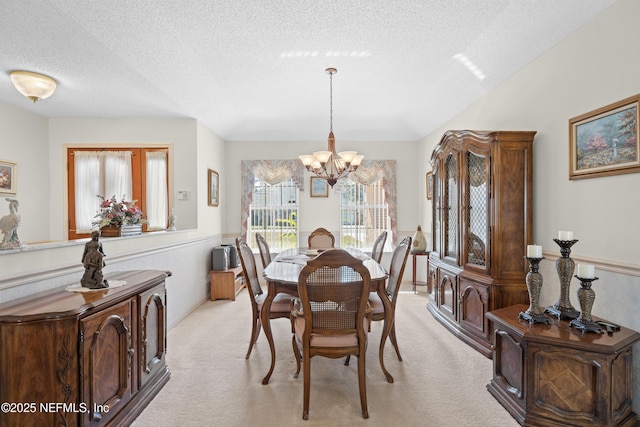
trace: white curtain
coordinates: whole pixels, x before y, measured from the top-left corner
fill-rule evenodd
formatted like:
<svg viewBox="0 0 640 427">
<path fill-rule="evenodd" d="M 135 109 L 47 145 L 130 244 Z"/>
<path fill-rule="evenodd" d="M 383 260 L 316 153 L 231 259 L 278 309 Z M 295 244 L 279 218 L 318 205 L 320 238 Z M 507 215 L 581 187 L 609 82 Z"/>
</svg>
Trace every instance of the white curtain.
<svg viewBox="0 0 640 427">
<path fill-rule="evenodd" d="M 148 230 L 163 230 L 167 228 L 168 217 L 167 178 L 166 172 L 167 170 L 167 153 L 163 151 L 149 151 L 146 155 L 146 198 L 146 213 Z"/>
<path fill-rule="evenodd" d="M 132 153 L 129 151 L 121 151 L 115 152 L 100 152 L 104 166 L 103 180 L 104 178 L 104 190 L 100 194 L 107 198 L 114 196 L 118 199 L 132 200 L 132 174 L 131 157 Z"/>
<path fill-rule="evenodd" d="M 92 229 L 92 222 L 99 209 L 100 200 L 97 196 L 103 196 L 108 199 L 114 196 L 118 199 L 124 198 L 130 201 L 132 196 L 132 181 L 131 152 L 127 151 L 110 152 L 94 151 L 74 151 L 75 203 L 76 233 L 90 233 Z"/>
<path fill-rule="evenodd" d="M 90 233 L 92 228 L 92 221 L 98 210 L 100 200 L 96 197 L 100 192 L 100 161 L 98 152 L 80 151 L 75 151 L 74 154 L 75 207 L 76 233 Z"/>
</svg>

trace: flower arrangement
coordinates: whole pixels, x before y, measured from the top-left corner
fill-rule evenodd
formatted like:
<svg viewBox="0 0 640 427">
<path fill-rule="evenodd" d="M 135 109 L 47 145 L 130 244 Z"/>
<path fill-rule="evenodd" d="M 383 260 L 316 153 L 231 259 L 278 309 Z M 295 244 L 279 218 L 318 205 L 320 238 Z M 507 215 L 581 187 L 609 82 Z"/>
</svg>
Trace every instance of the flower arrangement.
<svg viewBox="0 0 640 427">
<path fill-rule="evenodd" d="M 143 213 L 136 205 L 137 200 L 127 201 L 123 197 L 121 200 L 117 200 L 114 194 L 109 200 L 102 196 L 98 195 L 101 200 L 99 211 L 94 218 L 93 225 L 102 228 L 111 225 L 118 226 L 136 224 L 144 224 L 147 222 Z"/>
</svg>

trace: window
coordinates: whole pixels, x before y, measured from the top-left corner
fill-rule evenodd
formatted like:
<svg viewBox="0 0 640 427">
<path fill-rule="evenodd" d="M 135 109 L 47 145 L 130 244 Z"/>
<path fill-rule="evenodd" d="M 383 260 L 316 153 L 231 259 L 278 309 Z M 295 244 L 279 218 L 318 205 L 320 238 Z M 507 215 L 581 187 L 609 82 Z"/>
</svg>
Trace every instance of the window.
<svg viewBox="0 0 640 427">
<path fill-rule="evenodd" d="M 132 148 L 124 147 L 112 148 L 67 148 L 68 180 L 68 194 L 69 240 L 89 237 L 91 223 L 98 209 L 99 201 L 98 195 L 120 198 L 124 196 L 128 200 L 137 200 L 137 204 L 144 213 L 150 223 L 144 229 L 149 230 L 166 229 L 168 216 L 168 147 L 143 148 L 137 147 Z"/>
<path fill-rule="evenodd" d="M 289 248 L 294 248 L 298 246 L 298 225 L 297 221 L 298 209 L 298 188 L 292 179 L 287 179 L 277 184 L 271 185 L 265 183 L 256 178 L 253 187 L 253 199 L 250 206 L 249 223 L 247 234 L 247 242 L 252 248 L 257 249 L 255 234 L 259 233 L 264 236 L 271 250 L 277 252 Z"/>
<path fill-rule="evenodd" d="M 391 224 L 388 206 L 385 202 L 385 195 L 381 179 L 371 184 L 365 185 L 348 180 L 341 186 L 341 200 L 340 213 L 341 217 L 340 238 L 340 246 L 356 248 L 366 251 L 370 251 L 376 238 L 385 230 L 391 236 Z M 393 239 L 387 239 L 384 249 L 391 250 L 390 241 Z"/>
</svg>

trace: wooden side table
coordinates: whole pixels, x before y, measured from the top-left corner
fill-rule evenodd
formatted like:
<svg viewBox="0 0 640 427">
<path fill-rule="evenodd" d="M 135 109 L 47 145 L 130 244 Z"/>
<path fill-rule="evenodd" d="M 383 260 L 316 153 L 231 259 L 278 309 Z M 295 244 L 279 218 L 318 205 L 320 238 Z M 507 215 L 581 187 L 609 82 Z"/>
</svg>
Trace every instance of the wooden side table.
<svg viewBox="0 0 640 427">
<path fill-rule="evenodd" d="M 211 300 L 214 301 L 217 299 L 228 299 L 235 301 L 236 294 L 245 286 L 242 266 L 229 269 L 228 270 L 210 271 Z"/>
<path fill-rule="evenodd" d="M 640 334 L 625 327 L 611 334 L 583 333 L 569 325 L 569 321 L 550 317 L 551 324 L 536 323 L 532 324 L 519 318 L 519 313 L 528 309 L 527 305 L 514 305 L 487 313 L 487 318 L 494 323 L 493 378 L 486 388 L 511 414 L 520 424 L 528 426 L 636 426 L 636 415 L 632 410 L 632 345 L 640 339 Z"/>
<path fill-rule="evenodd" d="M 422 252 L 411 252 L 412 260 L 412 289 L 415 294 L 416 292 L 416 286 L 427 286 L 428 293 L 432 293 L 431 285 L 428 279 L 429 261 L 429 257 L 430 251 L 426 251 Z M 417 281 L 417 263 L 418 257 L 423 257 L 421 256 L 426 256 L 426 267 L 425 269 L 427 273 L 427 281 Z"/>
</svg>

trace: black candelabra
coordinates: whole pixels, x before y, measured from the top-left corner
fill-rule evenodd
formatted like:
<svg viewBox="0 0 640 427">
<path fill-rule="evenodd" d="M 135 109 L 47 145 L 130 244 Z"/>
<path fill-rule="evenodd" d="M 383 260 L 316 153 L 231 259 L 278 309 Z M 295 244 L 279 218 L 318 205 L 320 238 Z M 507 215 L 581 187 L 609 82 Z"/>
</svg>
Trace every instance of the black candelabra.
<svg viewBox="0 0 640 427">
<path fill-rule="evenodd" d="M 582 331 L 583 333 L 588 332 L 593 332 L 604 333 L 601 325 L 593 321 L 591 312 L 595 298 L 595 291 L 591 287 L 593 281 L 598 280 L 598 277 L 588 278 L 583 278 L 576 275 L 575 277 L 579 280 L 581 286 L 577 293 L 581 311 L 578 317 L 570 322 L 570 326 L 574 327 Z"/>
<path fill-rule="evenodd" d="M 530 323 L 543 323 L 550 324 L 552 320 L 544 314 L 544 310 L 539 307 L 539 298 L 543 282 L 543 278 L 539 271 L 539 264 L 543 258 L 536 258 L 524 257 L 529 261 L 530 269 L 526 276 L 526 281 L 530 302 L 529 308 L 525 311 L 519 313 L 519 318 L 526 320 Z"/>
<path fill-rule="evenodd" d="M 556 261 L 556 268 L 560 283 L 560 296 L 558 302 L 552 306 L 546 307 L 545 311 L 561 319 L 574 319 L 578 317 L 580 313 L 571 304 L 569 296 L 570 283 L 572 278 L 575 267 L 575 262 L 570 258 L 571 248 L 578 240 L 567 240 L 553 239 L 555 243 L 560 246 L 561 256 Z"/>
</svg>

